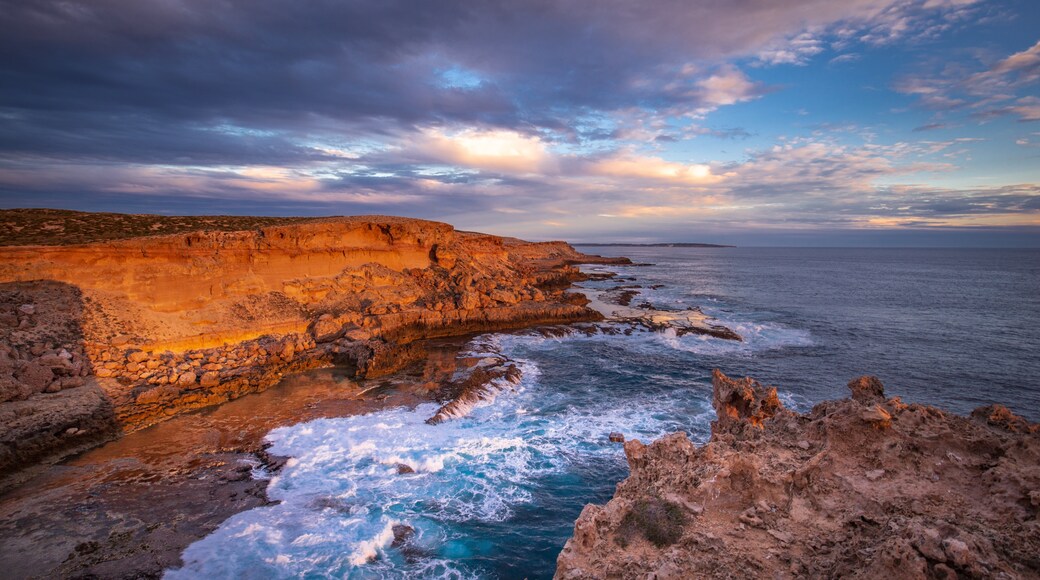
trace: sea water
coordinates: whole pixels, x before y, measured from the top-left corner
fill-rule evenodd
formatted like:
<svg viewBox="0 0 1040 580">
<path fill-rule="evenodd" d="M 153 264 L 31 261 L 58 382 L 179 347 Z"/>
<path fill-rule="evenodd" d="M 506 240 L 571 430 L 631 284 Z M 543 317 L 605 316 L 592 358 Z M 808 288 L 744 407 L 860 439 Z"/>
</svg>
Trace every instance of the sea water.
<svg viewBox="0 0 1040 580">
<path fill-rule="evenodd" d="M 366 415 L 313 421 L 272 431 L 270 453 L 293 457 L 270 482 L 268 495 L 280 503 L 240 513 L 184 552 L 185 567 L 167 572 L 169 578 L 400 578 L 548 578 L 553 574 L 556 558 L 584 504 L 606 502 L 628 471 L 621 446 L 608 440 L 610 431 L 646 441 L 680 429 L 702 443 L 709 435 L 712 368 L 734 375 L 750 375 L 779 387 L 786 405 L 804 411 L 822 399 L 846 396 L 845 382 L 863 373 L 878 374 L 891 394 L 965 413 L 977 405 L 1000 401 L 1033 420 L 1040 419 L 1040 252 L 1027 250 L 928 250 L 616 248 L 617 252 L 654 265 L 602 268 L 617 272 L 619 279 L 585 283 L 589 287 L 642 286 L 632 304 L 646 301 L 662 309 L 699 307 L 746 338 L 740 343 L 708 337 L 648 332 L 574 334 L 551 338 L 535 332 L 487 335 L 472 340 L 469 355 L 505 355 L 523 370 L 521 383 L 476 407 L 468 416 L 433 426 L 425 424 L 437 405 L 389 409 Z M 414 530 L 406 543 L 394 546 L 394 525 Z M 410 466 L 415 473 L 398 473 L 398 463 Z"/>
</svg>

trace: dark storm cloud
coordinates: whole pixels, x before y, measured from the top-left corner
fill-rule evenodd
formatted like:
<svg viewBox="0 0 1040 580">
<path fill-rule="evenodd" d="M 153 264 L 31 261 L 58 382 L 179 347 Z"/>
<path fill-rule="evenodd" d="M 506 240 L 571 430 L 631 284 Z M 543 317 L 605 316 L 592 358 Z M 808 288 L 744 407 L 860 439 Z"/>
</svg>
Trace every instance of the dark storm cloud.
<svg viewBox="0 0 1040 580">
<path fill-rule="evenodd" d="M 746 56 L 809 23 L 825 24 L 875 13 L 874 0 L 854 0 L 838 6 L 825 0 L 749 0 L 739 3 L 662 1 L 651 4 L 596 0 L 471 2 L 452 0 L 362 2 L 358 1 L 202 0 L 5 0 L 0 7 L 0 114 L 5 120 L 0 147 L 9 153 L 28 154 L 123 156 L 133 161 L 153 155 L 254 163 L 267 151 L 285 150 L 288 162 L 308 153 L 248 135 L 215 136 L 198 128 L 219 125 L 287 133 L 296 138 L 334 135 L 366 135 L 443 123 L 502 126 L 522 130 L 574 131 L 575 118 L 584 112 L 625 107 L 696 109 L 714 103 L 678 72 L 688 65 L 707 66 L 729 56 Z M 461 73 L 469 83 L 445 82 L 445 71 Z M 181 151 L 194 141 L 198 150 Z"/>
</svg>

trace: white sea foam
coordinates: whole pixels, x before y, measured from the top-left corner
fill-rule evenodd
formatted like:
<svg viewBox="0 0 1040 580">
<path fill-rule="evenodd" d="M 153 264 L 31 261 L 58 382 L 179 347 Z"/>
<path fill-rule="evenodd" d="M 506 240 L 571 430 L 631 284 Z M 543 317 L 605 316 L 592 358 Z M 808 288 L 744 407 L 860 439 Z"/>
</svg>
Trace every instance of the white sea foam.
<svg viewBox="0 0 1040 580">
<path fill-rule="evenodd" d="M 191 545 L 184 553 L 184 568 L 167 572 L 169 578 L 252 577 L 292 578 L 311 575 L 345 577 L 428 577 L 463 578 L 481 575 L 466 560 L 469 547 L 485 540 L 465 536 L 458 530 L 469 522 L 502 523 L 535 498 L 542 480 L 586 464 L 598 471 L 605 462 L 623 473 L 624 458 L 620 446 L 607 443 L 606 435 L 613 430 L 644 441 L 683 428 L 702 440 L 714 415 L 710 407 L 710 384 L 669 370 L 652 370 L 632 364 L 629 355 L 658 361 L 663 349 L 671 349 L 673 362 L 696 354 L 737 353 L 811 344 L 808 333 L 771 323 L 754 323 L 725 321 L 747 339 L 742 343 L 689 335 L 637 331 L 630 335 L 599 333 L 546 337 L 534 333 L 480 336 L 471 342 L 465 355 L 485 358 L 498 365 L 508 358 L 523 371 L 517 385 L 503 378 L 493 394 L 466 411 L 467 415 L 435 426 L 424 423 L 438 408 L 431 403 L 412 408 L 394 408 L 359 416 L 319 420 L 273 430 L 269 435 L 270 453 L 292 457 L 280 473 L 269 481 L 268 496 L 281 503 L 240 513 L 227 520 L 216 532 Z M 594 361 L 576 361 L 570 365 L 594 364 L 596 373 L 624 378 L 624 384 L 614 385 L 574 379 L 566 386 L 542 384 L 542 369 L 532 360 L 547 357 L 566 360 L 570 353 L 601 352 Z M 394 522 L 414 528 L 409 558 L 392 546 Z M 397 464 L 407 464 L 416 473 L 398 474 Z M 655 389 L 649 398 L 638 389 Z"/>
<path fill-rule="evenodd" d="M 437 407 L 428 403 L 412 409 L 396 408 L 359 416 L 317 420 L 271 431 L 271 453 L 293 457 L 268 488 L 269 497 L 281 503 L 236 514 L 209 536 L 191 545 L 184 554 L 185 567 L 166 573 L 171 578 L 254 576 L 283 578 L 304 576 L 319 571 L 336 576 L 404 575 L 461 578 L 477 574 L 452 557 L 460 541 L 454 527 L 465 522 L 503 522 L 520 506 L 532 502 L 540 478 L 567 470 L 574 461 L 607 461 L 621 469 L 623 457 L 620 446 L 608 444 L 606 436 L 611 430 L 646 439 L 680 428 L 681 424 L 655 414 L 652 407 L 681 405 L 680 399 L 699 398 L 680 388 L 644 409 L 621 406 L 606 397 L 593 406 L 564 404 L 570 395 L 542 387 L 538 365 L 514 354 L 524 349 L 552 348 L 552 344 L 540 336 L 492 335 L 475 340 L 472 351 L 508 353 L 524 371 L 519 384 L 464 418 L 432 426 L 424 423 Z M 406 559 L 392 546 L 394 522 L 413 527 L 422 556 Z M 398 462 L 414 468 L 415 474 L 397 474 Z M 699 407 L 692 411 L 696 418 L 706 409 Z M 597 340 L 615 340 L 620 337 L 599 336 Z"/>
<path fill-rule="evenodd" d="M 350 558 L 350 563 L 354 566 L 360 566 L 368 563 L 376 558 L 381 550 L 390 545 L 394 538 L 393 529 L 394 522 L 387 521 L 383 529 L 374 537 L 370 539 L 358 542 Z"/>
</svg>

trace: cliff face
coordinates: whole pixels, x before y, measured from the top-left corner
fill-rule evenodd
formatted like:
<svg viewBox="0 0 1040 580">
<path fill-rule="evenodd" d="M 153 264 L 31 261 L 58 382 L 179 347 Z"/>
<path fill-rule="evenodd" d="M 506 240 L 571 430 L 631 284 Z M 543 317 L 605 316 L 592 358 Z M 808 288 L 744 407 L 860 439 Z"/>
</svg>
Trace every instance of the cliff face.
<svg viewBox="0 0 1040 580">
<path fill-rule="evenodd" d="M 590 259 L 562 243 L 535 243 L 457 231 L 447 224 L 402 218 L 373 216 L 325 219 L 232 232 L 211 231 L 63 246 L 0 246 L 0 460 L 0 470 L 34 461 L 48 453 L 78 448 L 115 433 L 135 430 L 182 411 L 222 402 L 272 385 L 285 372 L 334 363 L 352 365 L 362 377 L 393 371 L 423 355 L 418 339 L 527 325 L 595 319 L 599 316 L 562 290 L 578 273 L 567 264 Z"/>
<path fill-rule="evenodd" d="M 853 398 L 821 403 L 804 416 L 781 407 L 775 391 L 749 379 L 734 381 L 715 371 L 714 404 L 717 414 L 710 442 L 699 448 L 680 432 L 646 445 L 635 439 L 624 444 L 631 475 L 618 486 L 614 498 L 604 506 L 586 505 L 558 561 L 557 578 L 700 578 L 705 577 L 1034 578 L 1040 575 L 1040 430 L 1001 407 L 978 408 L 970 418 L 956 417 L 934 408 L 885 397 L 881 383 L 875 377 L 862 377 L 849 383 Z"/>
</svg>

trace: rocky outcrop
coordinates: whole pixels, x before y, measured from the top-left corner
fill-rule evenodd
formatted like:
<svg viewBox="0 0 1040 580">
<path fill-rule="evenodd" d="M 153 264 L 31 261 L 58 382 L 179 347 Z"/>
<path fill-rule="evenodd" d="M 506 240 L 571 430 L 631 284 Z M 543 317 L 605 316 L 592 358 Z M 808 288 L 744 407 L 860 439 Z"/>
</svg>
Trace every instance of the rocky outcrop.
<svg viewBox="0 0 1040 580">
<path fill-rule="evenodd" d="M 562 242 L 537 243 L 459 231 L 444 223 L 380 216 L 312 219 L 239 231 L 207 231 L 59 246 L 0 246 L 0 416 L 18 412 L 18 429 L 6 420 L 0 428 L 0 471 L 71 448 L 60 433 L 73 432 L 75 444 L 142 428 L 183 411 L 221 403 L 275 384 L 284 373 L 331 364 L 351 366 L 359 377 L 390 373 L 423 357 L 420 339 L 549 323 L 595 320 L 600 316 L 563 290 L 581 274 L 569 264 L 592 260 Z M 99 402 L 86 419 L 38 410 L 80 406 L 96 398 Z"/>
<path fill-rule="evenodd" d="M 557 578 L 783 578 L 808 577 L 897 578 L 1034 578 L 1040 575 L 1040 434 L 1035 426 L 999 406 L 980 409 L 967 418 L 951 415 L 933 407 L 904 403 L 897 397 L 887 398 L 877 377 L 862 377 L 849 383 L 853 398 L 821 403 L 804 415 L 782 408 L 774 390 L 750 379 L 732 380 L 716 370 L 713 380 L 716 420 L 710 442 L 698 448 L 681 431 L 646 445 L 634 439 L 624 445 L 631 472 L 607 505 L 586 505 L 558 561 Z"/>
<path fill-rule="evenodd" d="M 476 407 L 494 400 L 498 394 L 519 384 L 522 378 L 522 372 L 515 362 L 499 355 L 486 355 L 475 360 L 472 367 L 459 372 L 441 388 L 441 398 L 447 400 L 425 423 L 435 425 L 447 420 L 460 418 L 467 415 Z"/>
<path fill-rule="evenodd" d="M 742 342 L 743 338 L 730 328 L 714 323 L 713 318 L 705 314 L 698 308 L 683 310 L 668 310 L 658 309 L 646 302 L 636 307 L 630 306 L 632 298 L 637 293 L 622 286 L 611 290 L 598 290 L 586 288 L 579 288 L 575 291 L 589 300 L 589 307 L 603 315 L 606 320 L 619 323 L 625 323 L 658 332 L 672 331 L 678 337 L 689 334 L 710 336 L 721 339 Z"/>
</svg>

